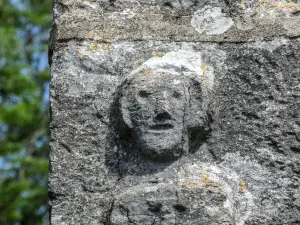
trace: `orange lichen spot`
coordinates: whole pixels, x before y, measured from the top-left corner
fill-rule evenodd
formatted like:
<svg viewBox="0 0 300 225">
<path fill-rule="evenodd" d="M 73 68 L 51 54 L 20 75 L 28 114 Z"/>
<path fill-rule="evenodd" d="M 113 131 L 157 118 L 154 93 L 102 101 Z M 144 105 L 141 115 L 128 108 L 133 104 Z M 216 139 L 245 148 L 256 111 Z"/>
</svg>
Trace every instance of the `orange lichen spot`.
<svg viewBox="0 0 300 225">
<path fill-rule="evenodd" d="M 240 192 L 244 192 L 246 187 L 246 182 L 244 180 L 240 180 Z"/>
<path fill-rule="evenodd" d="M 161 72 L 160 74 L 164 76 L 170 75 L 170 73 L 166 72 Z"/>
<path fill-rule="evenodd" d="M 164 53 L 162 52 L 157 52 L 153 51 L 152 54 L 152 56 L 160 57 L 164 56 Z"/>
<path fill-rule="evenodd" d="M 94 41 L 88 46 L 90 47 L 88 47 L 90 52 L 94 52 L 95 50 L 99 48 L 98 43 Z"/>
<path fill-rule="evenodd" d="M 291 2 L 284 2 L 286 3 L 282 3 L 277 6 L 278 9 L 282 9 L 284 11 L 288 11 L 292 12 L 299 11 L 300 9 L 300 5 L 299 3 Z"/>
<path fill-rule="evenodd" d="M 200 178 L 202 183 L 207 184 L 209 183 L 208 176 L 209 175 L 205 174 L 202 170 L 200 173 Z"/>
<path fill-rule="evenodd" d="M 244 10 L 246 8 L 245 4 L 245 0 L 240 0 L 240 5 Z"/>
<path fill-rule="evenodd" d="M 89 31 L 88 33 L 88 37 L 91 38 L 93 38 L 94 34 L 94 32 L 93 31 Z"/>
<path fill-rule="evenodd" d="M 151 75 L 152 74 L 149 68 L 147 67 L 143 67 L 143 69 L 142 69 L 144 74 L 147 75 Z"/>
<path fill-rule="evenodd" d="M 199 185 L 197 182 L 195 182 L 189 181 L 188 183 L 187 181 L 186 187 L 190 189 L 197 189 Z"/>
<path fill-rule="evenodd" d="M 109 42 L 107 42 L 103 40 L 101 41 L 102 49 L 106 51 L 107 51 L 111 49 L 111 43 Z"/>
<path fill-rule="evenodd" d="M 205 77 L 207 72 L 207 68 L 206 64 L 202 64 L 201 68 L 203 72 L 203 76 Z"/>
<path fill-rule="evenodd" d="M 84 53 L 80 48 L 77 52 L 77 53 L 80 57 L 84 56 Z"/>
<path fill-rule="evenodd" d="M 279 10 L 293 13 L 298 12 L 300 11 L 300 4 L 298 3 L 293 2 L 289 2 L 281 1 L 281 2 L 269 0 L 260 0 L 260 7 L 273 7 L 278 9 Z"/>
</svg>

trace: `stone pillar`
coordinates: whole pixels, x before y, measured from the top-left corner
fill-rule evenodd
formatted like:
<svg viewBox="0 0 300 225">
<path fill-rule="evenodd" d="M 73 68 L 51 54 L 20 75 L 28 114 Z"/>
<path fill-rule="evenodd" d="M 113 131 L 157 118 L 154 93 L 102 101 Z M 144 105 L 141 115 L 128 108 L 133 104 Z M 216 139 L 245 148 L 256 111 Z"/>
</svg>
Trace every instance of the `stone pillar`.
<svg viewBox="0 0 300 225">
<path fill-rule="evenodd" d="M 290 1 L 260 0 L 206 0 L 54 0 L 54 20 L 49 49 L 51 69 L 51 146 L 49 186 L 52 225 L 209 225 L 224 224 L 247 225 L 262 224 L 283 225 L 300 224 L 300 47 L 299 43 L 300 27 L 300 3 Z"/>
</svg>

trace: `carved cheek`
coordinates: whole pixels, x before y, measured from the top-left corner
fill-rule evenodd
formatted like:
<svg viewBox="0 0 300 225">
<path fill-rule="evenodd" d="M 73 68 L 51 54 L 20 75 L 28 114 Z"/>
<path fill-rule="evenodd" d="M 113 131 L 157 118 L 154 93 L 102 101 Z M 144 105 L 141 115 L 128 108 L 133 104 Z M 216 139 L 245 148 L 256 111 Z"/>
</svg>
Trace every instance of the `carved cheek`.
<svg viewBox="0 0 300 225">
<path fill-rule="evenodd" d="M 132 107 L 131 116 L 132 120 L 136 127 L 137 126 L 147 126 L 147 125 L 153 116 L 153 106 L 151 103 L 151 101 L 144 102 L 138 101 L 136 101 L 134 105 L 134 107 Z"/>
<path fill-rule="evenodd" d="M 187 106 L 188 99 L 185 98 L 187 97 L 182 94 L 179 96 L 175 95 L 175 97 L 173 92 L 172 95 L 170 97 L 170 107 L 171 105 L 170 111 L 174 118 L 178 123 L 181 123 L 183 119 L 185 111 L 187 109 L 186 105 Z"/>
<path fill-rule="evenodd" d="M 137 106 L 139 113 L 140 114 L 144 116 L 142 117 L 146 117 L 145 118 L 150 116 L 153 115 L 155 106 L 155 98 L 151 93 L 151 95 L 140 97 L 142 96 L 136 95 L 135 99 L 135 103 Z"/>
</svg>

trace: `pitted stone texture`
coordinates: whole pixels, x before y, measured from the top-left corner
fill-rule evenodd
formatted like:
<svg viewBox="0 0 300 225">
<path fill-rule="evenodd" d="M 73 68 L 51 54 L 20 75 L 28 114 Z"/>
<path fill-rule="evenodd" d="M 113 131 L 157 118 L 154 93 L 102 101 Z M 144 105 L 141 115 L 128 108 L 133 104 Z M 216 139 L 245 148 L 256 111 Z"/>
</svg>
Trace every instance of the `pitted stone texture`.
<svg viewBox="0 0 300 225">
<path fill-rule="evenodd" d="M 185 224 L 184 218 L 193 224 L 209 223 L 249 225 L 255 224 L 290 225 L 299 223 L 299 204 L 300 162 L 299 149 L 300 143 L 299 100 L 300 96 L 299 63 L 299 40 L 277 39 L 269 42 L 260 39 L 252 43 L 238 44 L 219 44 L 192 42 L 156 41 L 120 41 L 108 42 L 84 31 L 88 39 L 56 41 L 53 46 L 51 74 L 51 169 L 49 177 L 49 185 L 51 212 L 51 223 L 57 225 L 100 224 L 105 225 L 116 223 L 130 224 L 125 209 L 130 209 L 135 223 L 146 224 L 154 221 L 162 221 L 162 214 L 156 217 L 158 209 L 167 209 L 166 218 L 169 223 Z M 123 146 L 115 129 L 116 119 L 121 118 L 114 112 L 117 107 L 119 87 L 128 75 L 148 64 L 151 74 L 162 68 L 157 62 L 165 62 L 171 59 L 170 52 L 191 52 L 191 56 L 198 55 L 201 60 L 195 60 L 196 63 L 180 69 L 177 76 L 182 76 L 195 67 L 191 74 L 198 74 L 201 90 L 207 90 L 208 101 L 207 107 L 211 130 L 205 140 L 193 145 L 194 151 L 173 161 L 165 162 L 157 162 L 144 157 L 133 145 Z M 179 79 L 168 80 L 166 76 L 159 84 L 168 87 L 170 81 L 175 85 L 186 82 Z M 148 190 L 149 186 L 154 187 L 153 191 L 148 191 L 150 197 L 144 197 L 140 194 Z M 127 17 L 137 18 L 132 12 L 120 10 Z M 212 82 L 202 85 L 205 73 Z M 202 107 L 199 101 L 194 101 L 195 110 Z M 147 217 L 134 214 L 135 209 L 140 210 Z M 71 10 L 64 15 L 75 13 L 71 6 Z M 161 91 L 153 86 L 148 90 Z M 57 26 L 59 32 L 64 32 L 63 28 Z M 217 4 L 210 4 L 214 7 L 224 7 Z M 236 40 L 244 40 L 241 33 L 241 39 L 236 35 Z M 115 10 L 109 4 L 107 10 Z M 187 54 L 182 54 L 183 63 Z M 120 1 L 116 1 L 115 5 L 122 5 Z M 155 81 L 150 80 L 145 87 Z M 150 1 L 148 5 L 153 6 L 154 2 Z M 100 5 L 108 3 L 101 0 Z M 187 139 L 182 139 L 182 145 Z M 160 188 L 162 193 L 156 193 Z M 86 30 L 91 28 L 86 25 Z M 167 193 L 171 193 L 169 199 Z"/>
<path fill-rule="evenodd" d="M 111 202 L 110 196 L 103 196 L 99 194 L 81 191 L 81 192 L 75 195 L 71 196 L 58 196 L 52 201 L 57 204 L 52 206 L 51 213 L 51 224 L 54 225 L 82 224 L 96 225 L 103 224 L 107 224 L 109 215 L 108 213 L 112 207 Z M 81 216 L 75 216 L 79 214 Z"/>
<path fill-rule="evenodd" d="M 208 6 L 207 6 L 195 12 L 195 13 L 191 20 L 191 25 L 195 28 L 197 32 L 201 33 L 205 32 L 208 35 L 219 35 L 225 33 L 234 24 L 233 20 L 222 13 L 222 8 L 218 7 L 212 8 Z"/>
<path fill-rule="evenodd" d="M 133 0 L 129 0 L 103 1 L 97 2 L 90 0 L 81 1 L 73 0 L 58 0 L 55 4 L 55 26 L 56 32 L 53 32 L 53 39 L 59 40 L 82 39 L 93 38 L 100 41 L 137 40 L 209 41 L 214 42 L 243 42 L 254 41 L 258 37 L 269 39 L 277 37 L 296 37 L 300 35 L 300 29 L 298 25 L 300 21 L 298 14 L 300 3 L 288 3 L 283 1 L 281 3 L 270 0 L 242 1 L 238 2 L 216 0 L 207 2 L 198 0 L 172 0 L 168 1 L 164 0 L 155 1 Z M 92 37 L 89 35 L 92 31 L 95 35 Z"/>
</svg>

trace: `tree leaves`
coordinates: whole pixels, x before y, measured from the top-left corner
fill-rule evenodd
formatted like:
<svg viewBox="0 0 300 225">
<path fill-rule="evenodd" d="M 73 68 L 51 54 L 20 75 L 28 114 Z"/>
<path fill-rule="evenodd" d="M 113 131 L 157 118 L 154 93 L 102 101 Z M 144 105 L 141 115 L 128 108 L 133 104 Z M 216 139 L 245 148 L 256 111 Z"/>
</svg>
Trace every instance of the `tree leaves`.
<svg viewBox="0 0 300 225">
<path fill-rule="evenodd" d="M 0 225 L 17 224 L 21 225 L 48 224 L 47 188 L 48 156 L 49 151 L 48 142 L 48 96 L 49 76 L 46 56 L 48 34 L 51 23 L 51 16 L 52 0 L 0 0 L 0 116 Z"/>
</svg>

